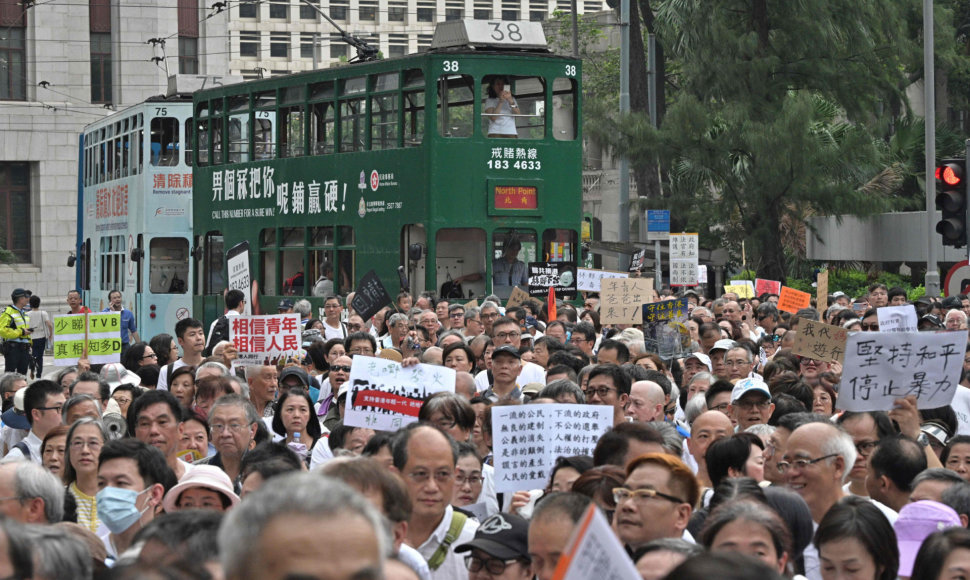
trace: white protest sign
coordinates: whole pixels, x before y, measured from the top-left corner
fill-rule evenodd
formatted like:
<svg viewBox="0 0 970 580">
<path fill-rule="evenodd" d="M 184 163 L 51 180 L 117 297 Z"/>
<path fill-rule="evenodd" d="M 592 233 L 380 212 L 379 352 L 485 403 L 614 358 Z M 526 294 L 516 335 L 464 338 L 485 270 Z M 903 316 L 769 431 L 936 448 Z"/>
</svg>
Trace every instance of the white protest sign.
<svg viewBox="0 0 970 580">
<path fill-rule="evenodd" d="M 296 355 L 301 347 L 300 314 L 286 314 L 251 316 L 229 316 L 229 339 L 238 351 L 237 361 L 240 366 L 275 365 L 281 358 Z"/>
<path fill-rule="evenodd" d="M 357 355 L 353 357 L 350 376 L 348 380 L 350 388 L 347 399 L 344 425 L 388 431 L 395 431 L 417 420 L 419 411 L 427 397 L 441 391 L 455 392 L 456 370 L 445 367 L 423 364 L 414 365 L 406 368 L 397 362 L 380 358 Z"/>
<path fill-rule="evenodd" d="M 698 268 L 699 244 L 697 233 L 669 234 L 669 255 L 670 283 L 671 287 L 684 286 L 697 286 L 699 282 Z"/>
<path fill-rule="evenodd" d="M 601 435 L 613 426 L 613 407 L 575 404 L 538 404 L 522 406 L 497 406 L 491 408 L 496 492 L 511 492 L 534 489 L 544 489 L 549 481 L 549 473 L 558 456 L 591 455 Z"/>
<path fill-rule="evenodd" d="M 584 291 L 599 292 L 601 287 L 601 280 L 605 278 L 628 278 L 629 274 L 625 272 L 617 272 L 605 270 L 600 270 L 581 268 L 577 268 L 577 291 Z"/>
<path fill-rule="evenodd" d="M 881 307 L 877 309 L 877 313 L 879 328 L 880 332 L 918 332 L 918 318 L 914 305 L 910 304 L 905 305 Z"/>
<path fill-rule="evenodd" d="M 957 391 L 966 349 L 968 330 L 935 332 L 859 332 L 851 334 L 848 339 L 837 407 L 850 411 L 887 411 L 892 409 L 894 400 L 910 395 L 916 395 L 918 409 L 937 408 L 949 404 Z"/>
<path fill-rule="evenodd" d="M 251 280 L 249 260 L 249 246 L 248 241 L 243 241 L 229 249 L 227 253 L 226 261 L 228 276 L 228 289 L 237 289 L 243 292 L 245 297 L 245 301 L 243 314 L 248 315 L 252 315 L 251 302 Z"/>
<path fill-rule="evenodd" d="M 640 580 L 641 576 L 600 508 L 591 503 L 575 528 L 565 550 L 559 559 L 552 580 L 587 580 L 593 578 L 600 580 Z"/>
</svg>

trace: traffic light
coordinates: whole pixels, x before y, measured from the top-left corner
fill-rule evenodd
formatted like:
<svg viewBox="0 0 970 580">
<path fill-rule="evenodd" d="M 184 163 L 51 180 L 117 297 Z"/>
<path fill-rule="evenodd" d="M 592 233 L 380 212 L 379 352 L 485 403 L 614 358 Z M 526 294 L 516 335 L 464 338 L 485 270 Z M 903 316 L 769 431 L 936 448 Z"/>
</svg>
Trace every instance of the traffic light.
<svg viewBox="0 0 970 580">
<path fill-rule="evenodd" d="M 936 206 L 942 213 L 942 219 L 936 224 L 936 230 L 942 237 L 944 246 L 961 247 L 967 245 L 967 203 L 968 193 L 966 181 L 966 159 L 949 159 L 943 161 L 936 169 Z"/>
</svg>

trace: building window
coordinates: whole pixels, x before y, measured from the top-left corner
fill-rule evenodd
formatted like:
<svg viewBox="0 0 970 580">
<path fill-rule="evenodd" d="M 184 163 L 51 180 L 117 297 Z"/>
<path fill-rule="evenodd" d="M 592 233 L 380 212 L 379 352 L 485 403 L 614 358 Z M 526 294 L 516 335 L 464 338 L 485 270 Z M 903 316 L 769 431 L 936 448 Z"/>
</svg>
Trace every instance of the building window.
<svg viewBox="0 0 970 580">
<path fill-rule="evenodd" d="M 289 2 L 281 2 L 277 1 L 275 2 L 271 2 L 269 8 L 269 16 L 273 19 L 288 19 L 289 6 Z"/>
<path fill-rule="evenodd" d="M 507 21 L 515 21 L 519 20 L 519 10 L 507 10 L 503 9 L 501 13 L 502 15 L 502 20 Z"/>
<path fill-rule="evenodd" d="M 0 67 L 0 100 L 26 100 L 25 36 L 24 28 L 11 27 L 3 29 L 0 35 L 0 59 L 6 66 Z"/>
<path fill-rule="evenodd" d="M 462 20 L 463 16 L 463 9 L 459 8 L 446 8 L 446 15 L 445 17 L 446 21 Z"/>
<path fill-rule="evenodd" d="M 112 90 L 111 33 L 90 33 L 91 49 L 91 103 L 112 103 Z"/>
<path fill-rule="evenodd" d="M 392 22 L 404 22 L 406 18 L 407 6 L 406 4 L 388 4 L 388 20 Z"/>
<path fill-rule="evenodd" d="M 332 0 L 330 3 L 330 16 L 335 20 L 347 20 L 349 3 L 348 0 Z"/>
<path fill-rule="evenodd" d="M 545 19 L 546 13 L 542 11 L 530 11 L 530 20 L 534 22 L 543 22 Z"/>
<path fill-rule="evenodd" d="M 361 0 L 359 7 L 359 19 L 363 21 L 375 21 L 378 7 L 376 0 Z"/>
<path fill-rule="evenodd" d="M 0 163 L 0 248 L 12 252 L 14 262 L 25 263 L 30 262 L 30 242 L 31 238 L 30 223 L 29 163 Z"/>
<path fill-rule="evenodd" d="M 178 40 L 179 44 L 179 70 L 180 74 L 199 74 L 198 43 L 198 38 L 183 37 L 181 35 Z"/>
<path fill-rule="evenodd" d="M 270 44 L 270 56 L 277 58 L 289 58 L 289 46 L 290 38 L 289 33 L 271 33 Z"/>
<path fill-rule="evenodd" d="M 435 7 L 423 7 L 419 6 L 417 9 L 417 21 L 422 22 L 434 22 L 435 18 Z"/>
<path fill-rule="evenodd" d="M 239 18 L 257 18 L 258 14 L 258 7 L 257 2 L 250 0 L 243 0 L 239 5 Z"/>
<path fill-rule="evenodd" d="M 240 56 L 245 57 L 259 57 L 260 41 L 260 37 L 259 32 L 252 32 L 242 31 L 240 34 Z"/>
<path fill-rule="evenodd" d="M 305 20 L 316 20 L 318 17 L 318 12 L 312 7 L 307 5 L 301 0 L 300 1 L 300 10 L 299 8 L 300 19 Z M 311 0 L 311 3 L 315 6 L 319 6 L 319 0 Z"/>
<path fill-rule="evenodd" d="M 303 33 L 300 37 L 300 57 L 304 59 L 313 59 L 314 55 L 315 35 L 311 33 Z"/>
<path fill-rule="evenodd" d="M 491 9 L 480 9 L 476 8 L 473 15 L 474 19 L 479 20 L 487 20 L 491 18 Z"/>
</svg>

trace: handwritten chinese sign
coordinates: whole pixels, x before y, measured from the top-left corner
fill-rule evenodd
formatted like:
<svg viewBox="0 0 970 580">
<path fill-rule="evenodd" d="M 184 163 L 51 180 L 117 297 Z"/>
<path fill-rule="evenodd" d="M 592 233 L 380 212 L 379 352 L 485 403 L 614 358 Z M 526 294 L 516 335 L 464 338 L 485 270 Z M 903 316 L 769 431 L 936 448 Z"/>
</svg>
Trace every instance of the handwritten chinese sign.
<svg viewBox="0 0 970 580">
<path fill-rule="evenodd" d="M 757 278 L 755 281 L 755 296 L 761 296 L 764 294 L 779 294 L 782 286 L 781 282 L 777 281 Z"/>
<path fill-rule="evenodd" d="M 801 309 L 810 307 L 811 303 L 811 294 L 784 286 L 781 290 L 778 303 L 778 309 L 786 312 L 795 313 Z"/>
<path fill-rule="evenodd" d="M 582 291 L 599 292 L 601 288 L 601 280 L 609 278 L 628 278 L 629 274 L 624 272 L 617 272 L 605 270 L 596 270 L 592 269 L 578 268 L 577 273 L 577 290 Z"/>
<path fill-rule="evenodd" d="M 724 285 L 724 289 L 725 293 L 734 293 L 740 298 L 754 298 L 754 290 L 752 285 L 741 283 L 739 284 Z"/>
<path fill-rule="evenodd" d="M 848 331 L 840 327 L 802 318 L 798 322 L 798 330 L 795 335 L 795 339 L 792 350 L 792 354 L 827 362 L 836 361 L 843 363 L 848 335 Z"/>
<path fill-rule="evenodd" d="M 80 359 L 86 357 L 93 364 L 103 364 L 120 362 L 121 346 L 121 326 L 120 313 L 97 314 L 61 315 L 54 317 L 54 351 L 55 365 L 62 366 L 76 365 Z"/>
<path fill-rule="evenodd" d="M 496 492 L 509 492 L 545 488 L 549 480 L 549 473 L 559 456 L 591 455 L 601 435 L 613 426 L 613 407 L 575 404 L 539 404 L 520 406 L 498 406 L 492 408 L 495 479 Z"/>
<path fill-rule="evenodd" d="M 879 328 L 880 332 L 918 332 L 918 320 L 916 311 L 914 305 L 910 304 L 905 305 L 881 307 L 877 309 L 877 313 Z"/>
<path fill-rule="evenodd" d="M 282 358 L 296 354 L 301 347 L 300 314 L 278 314 L 276 315 L 250 316 L 229 316 L 230 340 L 238 351 L 238 362 L 239 366 L 262 365 L 275 365 Z"/>
<path fill-rule="evenodd" d="M 642 305 L 656 300 L 653 278 L 637 278 L 617 279 L 601 280 L 601 290 L 600 315 L 602 324 L 640 324 L 642 320 Z"/>
<path fill-rule="evenodd" d="M 933 409 L 949 404 L 957 391 L 967 342 L 967 330 L 946 332 L 907 332 L 901 333 L 865 332 L 852 333 L 848 338 L 845 362 L 837 405 L 842 409 L 852 411 L 891 411 L 895 399 L 915 394 L 920 409 Z"/>
<path fill-rule="evenodd" d="M 669 238 L 670 278 L 670 287 L 687 286 L 698 286 L 698 273 L 699 242 L 697 233 L 682 233 L 680 234 L 670 234 Z"/>
<path fill-rule="evenodd" d="M 395 431 L 417 420 L 419 410 L 428 396 L 442 391 L 455 392 L 456 370 L 445 367 L 421 364 L 405 368 L 395 361 L 358 355 L 353 357 L 349 381 L 350 386 L 344 419 L 344 425 L 369 428 L 375 430 Z"/>
</svg>

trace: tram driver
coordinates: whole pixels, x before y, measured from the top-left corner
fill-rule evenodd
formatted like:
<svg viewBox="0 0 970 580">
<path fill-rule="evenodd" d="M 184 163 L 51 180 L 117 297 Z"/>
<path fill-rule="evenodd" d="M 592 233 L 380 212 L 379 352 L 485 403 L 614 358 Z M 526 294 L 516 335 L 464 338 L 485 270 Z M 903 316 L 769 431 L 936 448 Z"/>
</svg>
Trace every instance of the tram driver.
<svg viewBox="0 0 970 580">
<path fill-rule="evenodd" d="M 492 271 L 493 275 L 493 290 L 500 293 L 502 290 L 511 291 L 511 286 L 528 286 L 528 269 L 526 264 L 517 258 L 521 248 L 521 243 L 518 238 L 513 237 L 506 242 L 503 252 L 503 256 L 493 261 Z"/>
<path fill-rule="evenodd" d="M 517 138 L 518 134 L 514 115 L 522 114 L 517 103 L 510 90 L 506 88 L 509 84 L 508 78 L 504 76 L 494 76 L 487 89 L 488 97 L 485 102 L 484 112 L 489 120 L 487 134 L 488 138 Z"/>
</svg>

